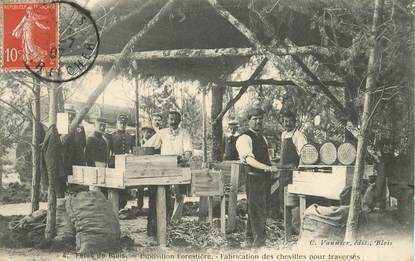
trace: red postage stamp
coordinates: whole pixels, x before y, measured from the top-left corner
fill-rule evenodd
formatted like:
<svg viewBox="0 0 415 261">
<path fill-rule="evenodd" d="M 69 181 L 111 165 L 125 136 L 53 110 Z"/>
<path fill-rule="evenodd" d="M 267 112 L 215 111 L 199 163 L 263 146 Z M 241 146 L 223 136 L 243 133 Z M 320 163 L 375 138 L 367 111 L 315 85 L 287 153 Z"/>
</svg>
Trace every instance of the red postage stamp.
<svg viewBox="0 0 415 261">
<path fill-rule="evenodd" d="M 22 70 L 27 68 L 34 69 L 41 67 L 47 69 L 54 70 L 58 68 L 58 57 L 57 53 L 58 43 L 58 5 L 55 3 L 2 3 L 3 15 L 3 37 L 2 60 L 2 66 L 3 70 Z"/>
</svg>

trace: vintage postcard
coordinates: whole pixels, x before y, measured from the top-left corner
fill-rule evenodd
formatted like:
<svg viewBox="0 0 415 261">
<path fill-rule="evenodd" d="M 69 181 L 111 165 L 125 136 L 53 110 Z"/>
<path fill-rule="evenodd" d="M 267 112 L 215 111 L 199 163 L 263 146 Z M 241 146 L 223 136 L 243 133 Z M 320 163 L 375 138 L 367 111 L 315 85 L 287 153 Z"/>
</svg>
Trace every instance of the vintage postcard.
<svg viewBox="0 0 415 261">
<path fill-rule="evenodd" d="M 415 4 L 407 0 L 308 0 L 8 0 L 0 2 L 1 63 L 0 74 L 0 260 L 157 260 L 220 261 L 252 260 L 269 261 L 405 261 L 414 260 L 414 168 Z"/>
</svg>

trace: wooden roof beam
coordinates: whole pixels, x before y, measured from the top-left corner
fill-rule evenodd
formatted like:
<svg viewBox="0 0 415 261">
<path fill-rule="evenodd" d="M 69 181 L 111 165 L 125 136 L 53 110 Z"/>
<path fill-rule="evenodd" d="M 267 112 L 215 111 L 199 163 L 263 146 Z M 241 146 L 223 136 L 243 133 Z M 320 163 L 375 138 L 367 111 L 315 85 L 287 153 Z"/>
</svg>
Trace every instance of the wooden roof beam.
<svg viewBox="0 0 415 261">
<path fill-rule="evenodd" d="M 236 87 L 242 87 L 246 85 L 274 85 L 278 86 L 285 85 L 293 85 L 298 86 L 293 81 L 289 80 L 277 80 L 270 78 L 272 79 L 260 79 L 241 81 L 227 81 L 226 84 L 227 86 Z M 323 81 L 321 82 L 327 86 L 340 87 L 345 87 L 345 84 L 341 82 L 335 81 Z M 306 82 L 310 85 L 316 85 L 319 83 L 311 81 Z"/>
<path fill-rule="evenodd" d="M 234 57 L 250 57 L 250 56 L 262 54 L 261 52 L 254 48 L 218 48 L 214 49 L 186 49 L 164 50 L 145 51 L 139 52 L 133 52 L 129 55 L 129 59 L 140 61 L 156 60 L 163 59 L 174 59 L 197 58 L 211 58 Z M 283 47 L 279 48 L 275 47 L 269 47 L 275 55 L 283 56 L 286 55 L 304 55 L 317 53 L 323 56 L 334 54 L 333 50 L 324 47 L 312 46 L 302 46 L 300 47 Z M 119 53 L 115 54 L 99 54 L 95 62 L 97 64 L 105 64 L 112 63 L 120 57 Z M 82 58 L 83 57 L 75 55 L 77 56 L 63 56 L 60 60 L 61 63 L 73 63 Z"/>
</svg>

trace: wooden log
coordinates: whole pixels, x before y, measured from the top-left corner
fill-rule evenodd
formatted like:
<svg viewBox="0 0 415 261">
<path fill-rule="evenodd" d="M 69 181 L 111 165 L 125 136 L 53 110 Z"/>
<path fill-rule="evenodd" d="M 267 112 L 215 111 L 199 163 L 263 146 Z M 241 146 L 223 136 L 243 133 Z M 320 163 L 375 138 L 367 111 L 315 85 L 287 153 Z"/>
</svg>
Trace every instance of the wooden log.
<svg viewBox="0 0 415 261">
<path fill-rule="evenodd" d="M 300 157 L 302 164 L 307 164 L 307 165 L 311 164 L 315 164 L 318 161 L 319 155 L 318 151 L 315 145 L 311 144 L 305 144 L 302 148 L 300 152 Z"/>
<path fill-rule="evenodd" d="M 108 200 L 111 202 L 113 209 L 117 216 L 118 216 L 119 210 L 119 190 L 117 189 L 109 188 L 108 191 Z"/>
<path fill-rule="evenodd" d="M 257 85 L 265 85 L 286 86 L 288 85 L 297 86 L 297 84 L 290 80 L 276 80 L 272 78 L 268 78 L 270 79 L 260 79 L 241 81 L 228 81 L 225 83 L 229 86 L 234 87 L 239 87 Z M 339 87 L 345 87 L 346 83 L 335 81 L 322 81 L 322 83 L 328 86 Z M 306 81 L 307 84 L 312 85 L 317 85 L 317 83 L 313 81 Z"/>
<path fill-rule="evenodd" d="M 140 61 L 162 60 L 169 59 L 178 59 L 201 58 L 212 58 L 235 57 L 248 57 L 261 54 L 256 48 L 218 48 L 216 49 L 187 49 L 165 50 L 134 52 L 130 54 L 129 58 L 133 60 Z M 318 53 L 325 55 L 332 55 L 334 49 L 316 46 L 302 46 L 300 47 L 273 47 L 271 52 L 282 56 L 295 54 L 302 55 Z M 120 53 L 115 54 L 99 54 L 95 62 L 97 64 L 106 64 L 116 62 L 120 57 Z M 76 62 L 82 56 L 64 56 L 59 61 L 64 64 Z"/>
<path fill-rule="evenodd" d="M 40 166 L 41 160 L 40 156 L 41 150 L 40 152 L 41 134 L 41 124 L 40 117 L 41 119 L 40 106 L 40 81 L 35 77 L 33 77 L 33 91 L 34 99 L 32 111 L 34 113 L 32 121 L 32 131 L 33 129 L 32 138 L 32 178 L 31 201 L 32 213 L 39 209 L 40 184 L 41 178 L 41 171 Z M 2 185 L 0 181 L 0 191 Z"/>
<path fill-rule="evenodd" d="M 226 208 L 226 203 L 225 196 L 221 196 L 220 215 L 220 222 L 221 234 L 224 235 L 225 235 L 226 231 L 226 215 L 225 210 L 226 212 L 225 206 Z"/>
<path fill-rule="evenodd" d="M 167 246 L 167 235 L 166 214 L 166 194 L 165 187 L 159 185 L 158 187 L 157 185 L 156 205 L 157 211 L 156 209 L 157 221 L 157 239 L 159 246 L 163 247 Z"/>
<path fill-rule="evenodd" d="M 231 165 L 231 187 L 229 195 L 228 217 L 228 226 L 227 224 L 228 231 L 234 231 L 236 228 L 237 205 L 237 197 L 239 185 L 240 165 L 241 164 L 235 163 Z"/>
<path fill-rule="evenodd" d="M 331 165 L 335 163 L 337 159 L 337 149 L 335 144 L 331 142 L 325 142 L 320 148 L 319 153 L 321 162 L 322 162 L 327 165 Z"/>
<path fill-rule="evenodd" d="M 342 143 L 338 148 L 337 153 L 339 162 L 344 165 L 352 165 L 356 158 L 356 149 L 354 145 L 350 143 Z"/>
<path fill-rule="evenodd" d="M 301 225 L 304 215 L 306 208 L 306 196 L 304 195 L 299 195 L 299 204 L 300 216 L 299 223 L 300 221 L 299 225 L 301 228 Z"/>
</svg>

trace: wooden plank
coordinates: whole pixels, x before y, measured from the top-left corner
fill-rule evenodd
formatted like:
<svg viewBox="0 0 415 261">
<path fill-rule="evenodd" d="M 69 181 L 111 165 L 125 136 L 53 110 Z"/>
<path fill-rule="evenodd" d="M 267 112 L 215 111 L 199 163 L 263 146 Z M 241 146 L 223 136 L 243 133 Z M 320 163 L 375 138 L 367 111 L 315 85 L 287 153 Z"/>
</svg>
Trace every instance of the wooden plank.
<svg viewBox="0 0 415 261">
<path fill-rule="evenodd" d="M 240 169 L 240 164 L 238 163 L 235 163 L 231 164 L 231 180 L 230 178 L 231 186 L 229 196 L 228 217 L 228 231 L 234 231 L 236 227 L 237 205 L 237 197 L 239 181 Z"/>
<path fill-rule="evenodd" d="M 156 168 L 141 168 L 137 167 L 137 169 L 126 169 L 125 171 L 127 180 L 128 179 L 140 178 L 151 177 L 159 177 L 159 178 L 163 177 L 178 176 L 182 175 L 182 171 L 186 168 L 172 168 L 168 169 Z"/>
<path fill-rule="evenodd" d="M 213 196 L 209 196 L 208 199 L 208 222 L 212 224 L 213 222 Z"/>
<path fill-rule="evenodd" d="M 292 218 L 291 207 L 287 206 L 287 194 L 288 190 L 287 187 L 284 187 L 284 219 L 285 237 L 285 241 L 290 241 L 292 237 Z"/>
<path fill-rule="evenodd" d="M 126 177 L 125 182 L 125 186 L 151 185 L 164 185 L 185 184 L 190 184 L 191 180 L 191 172 L 190 168 L 178 168 L 177 171 L 178 171 L 175 176 L 165 177 L 140 177 L 132 178 Z"/>
<path fill-rule="evenodd" d="M 128 170 L 141 169 L 154 169 L 152 168 L 161 169 L 173 169 L 178 167 L 177 160 L 177 156 L 171 155 L 145 155 L 139 156 L 137 155 L 128 154 L 124 155 L 115 155 L 115 167 L 124 169 Z"/>
<path fill-rule="evenodd" d="M 84 183 L 88 185 L 94 185 L 98 183 L 97 168 L 93 167 L 83 167 L 84 175 Z"/>
<path fill-rule="evenodd" d="M 208 197 L 206 196 L 200 196 L 199 216 L 198 221 L 201 222 L 206 222 L 207 217 L 208 213 Z"/>
<path fill-rule="evenodd" d="M 301 227 L 301 223 L 304 216 L 304 213 L 306 209 L 306 196 L 304 195 L 299 195 L 299 204 L 300 212 L 300 216 L 299 223 L 300 221 L 299 227 Z"/>
<path fill-rule="evenodd" d="M 114 211 L 115 212 L 117 217 L 118 217 L 119 207 L 119 191 L 120 190 L 111 188 L 109 189 L 108 190 L 108 199 L 111 203 Z"/>
<path fill-rule="evenodd" d="M 226 219 L 225 221 L 226 216 L 225 211 L 225 207 L 226 203 L 225 196 L 221 196 L 220 215 L 220 222 L 221 234 L 224 235 L 225 235 L 226 231 L 226 224 L 225 226 Z"/>
<path fill-rule="evenodd" d="M 208 195 L 213 196 L 222 195 L 224 194 L 224 190 L 223 177 L 221 171 L 217 171 L 208 169 L 203 169 L 199 170 L 192 170 L 191 191 L 192 195 L 199 196 L 204 196 Z"/>
<path fill-rule="evenodd" d="M 166 213 L 166 194 L 165 187 L 160 185 L 158 186 L 157 187 L 156 204 L 157 226 L 157 239 L 159 246 L 164 247 L 167 245 Z"/>
</svg>

